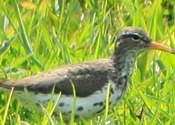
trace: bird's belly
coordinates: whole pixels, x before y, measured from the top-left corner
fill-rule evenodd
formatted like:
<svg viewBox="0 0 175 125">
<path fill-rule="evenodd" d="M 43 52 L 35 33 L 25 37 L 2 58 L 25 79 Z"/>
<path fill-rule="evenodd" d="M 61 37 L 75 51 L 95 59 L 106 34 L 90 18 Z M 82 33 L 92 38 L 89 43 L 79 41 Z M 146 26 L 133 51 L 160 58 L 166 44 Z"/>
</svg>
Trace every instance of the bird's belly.
<svg viewBox="0 0 175 125">
<path fill-rule="evenodd" d="M 71 114 L 74 113 L 74 117 L 77 118 L 81 117 L 82 118 L 88 118 L 96 114 L 98 114 L 102 112 L 105 109 L 106 105 L 106 100 L 107 94 L 106 96 L 106 91 L 99 90 L 91 95 L 86 97 L 77 97 L 62 95 L 58 99 L 58 94 L 43 94 L 39 93 L 35 94 L 34 93 L 30 93 L 29 98 L 32 99 L 35 104 L 40 105 L 40 104 L 44 106 L 46 109 L 46 107 L 51 99 L 55 104 L 57 99 L 58 101 L 56 108 L 55 106 L 54 114 L 57 115 L 62 114 L 63 118 L 70 120 Z M 123 90 L 119 89 L 117 90 L 116 90 L 112 93 L 110 93 L 109 98 L 109 102 L 108 102 L 110 106 L 113 106 L 118 102 L 122 95 L 122 91 Z M 30 103 L 27 101 L 27 97 L 23 98 L 25 96 L 19 96 L 22 95 L 20 92 L 17 92 L 18 96 L 24 105 L 28 105 Z"/>
<path fill-rule="evenodd" d="M 101 113 L 104 109 L 105 111 L 106 103 L 106 92 L 99 91 L 99 92 L 94 93 L 94 94 L 87 97 L 77 97 L 75 98 L 71 96 L 64 96 L 63 94 L 59 100 L 58 105 L 55 110 L 55 114 L 61 113 L 65 118 L 70 119 L 72 111 L 74 113 L 74 117 L 77 118 L 86 118 L 93 117 L 91 116 Z M 122 92 L 119 90 L 110 95 L 109 100 L 109 102 L 108 102 L 110 106 L 114 106 L 119 100 L 121 98 Z"/>
</svg>

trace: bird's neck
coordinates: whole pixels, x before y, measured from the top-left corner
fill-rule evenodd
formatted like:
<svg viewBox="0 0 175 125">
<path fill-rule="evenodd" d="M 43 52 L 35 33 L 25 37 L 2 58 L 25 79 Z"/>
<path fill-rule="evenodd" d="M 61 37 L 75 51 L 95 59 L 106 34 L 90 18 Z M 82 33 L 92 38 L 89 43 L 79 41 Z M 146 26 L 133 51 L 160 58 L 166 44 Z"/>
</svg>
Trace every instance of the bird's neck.
<svg viewBox="0 0 175 125">
<path fill-rule="evenodd" d="M 136 58 L 138 54 L 130 52 L 131 53 L 125 53 L 127 52 L 122 53 L 118 52 L 117 54 L 117 51 L 113 57 L 114 63 L 115 68 L 117 73 L 121 73 L 117 75 L 121 77 L 123 77 L 127 76 L 127 78 L 131 76 L 134 68 Z"/>
</svg>

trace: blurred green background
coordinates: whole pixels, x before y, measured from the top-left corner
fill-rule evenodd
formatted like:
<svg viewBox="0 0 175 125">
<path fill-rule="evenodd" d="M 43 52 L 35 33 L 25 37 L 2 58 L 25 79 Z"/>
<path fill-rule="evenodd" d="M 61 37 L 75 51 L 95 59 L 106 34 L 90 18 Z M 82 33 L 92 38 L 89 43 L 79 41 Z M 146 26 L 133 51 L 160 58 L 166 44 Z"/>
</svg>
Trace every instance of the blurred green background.
<svg viewBox="0 0 175 125">
<path fill-rule="evenodd" d="M 21 78 L 27 76 L 36 74 L 65 64 L 82 62 L 95 60 L 101 58 L 106 58 L 112 55 L 114 50 L 114 45 L 117 33 L 124 27 L 131 26 L 141 27 L 147 31 L 154 40 L 175 49 L 175 1 L 173 0 L 87 0 L 41 0 L 37 1 L 33 0 L 6 0 L 4 1 L 0 0 L 0 78 Z M 113 125 L 134 124 L 149 124 L 153 125 L 162 124 L 170 125 L 175 123 L 175 56 L 166 53 L 154 51 L 150 51 L 141 55 L 137 61 L 133 76 L 130 80 L 128 91 L 118 105 L 117 105 L 109 111 L 106 122 L 104 119 L 104 113 L 100 116 L 86 120 L 80 121 L 74 121 L 71 123 L 77 125 L 86 124 L 98 125 L 101 124 Z M 38 124 L 46 125 L 65 124 L 56 118 L 49 117 L 44 113 L 37 113 L 32 109 L 25 108 L 18 100 L 9 98 L 9 94 L 0 91 L 0 123 L 9 125 L 28 124 L 34 125 Z M 7 103 L 9 99 L 11 103 Z"/>
</svg>

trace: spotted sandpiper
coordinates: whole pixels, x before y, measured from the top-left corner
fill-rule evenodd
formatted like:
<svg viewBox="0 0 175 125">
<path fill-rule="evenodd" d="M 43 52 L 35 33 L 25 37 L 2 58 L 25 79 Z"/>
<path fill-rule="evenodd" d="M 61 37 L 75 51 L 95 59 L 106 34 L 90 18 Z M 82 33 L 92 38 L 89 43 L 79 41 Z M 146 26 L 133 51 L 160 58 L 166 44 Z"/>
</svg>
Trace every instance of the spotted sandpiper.
<svg viewBox="0 0 175 125">
<path fill-rule="evenodd" d="M 164 51 L 170 53 L 175 54 L 175 51 L 153 41 L 147 34 L 143 29 L 139 28 L 131 27 L 127 27 L 118 34 L 116 41 L 114 54 L 110 58 L 106 59 L 102 59 L 95 61 L 76 64 L 66 65 L 49 71 L 44 73 L 19 79 L 0 79 L 0 88 L 10 89 L 14 86 L 14 93 L 18 94 L 18 95 L 22 101 L 27 101 L 24 90 L 26 88 L 31 95 L 31 97 L 36 104 L 47 104 L 51 98 L 56 101 L 58 95 L 61 91 L 61 96 L 57 105 L 54 112 L 56 114 L 62 113 L 63 117 L 69 120 L 72 112 L 73 106 L 75 103 L 75 114 L 74 112 L 76 118 L 80 117 L 84 118 L 88 118 L 103 111 L 105 107 L 105 102 L 108 85 L 110 84 L 110 91 L 109 102 L 110 106 L 114 106 L 120 99 L 124 93 L 128 85 L 128 80 L 132 74 L 134 66 L 135 61 L 139 54 L 149 49 L 154 49 Z M 76 100 L 73 95 L 72 83 L 74 85 L 76 93 Z"/>
</svg>

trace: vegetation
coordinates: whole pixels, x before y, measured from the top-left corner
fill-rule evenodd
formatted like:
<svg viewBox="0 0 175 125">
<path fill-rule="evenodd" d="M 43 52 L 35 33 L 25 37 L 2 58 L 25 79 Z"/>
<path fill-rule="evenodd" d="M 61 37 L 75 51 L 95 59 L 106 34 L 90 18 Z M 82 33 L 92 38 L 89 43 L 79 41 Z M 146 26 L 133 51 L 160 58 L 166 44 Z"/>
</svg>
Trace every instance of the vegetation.
<svg viewBox="0 0 175 125">
<path fill-rule="evenodd" d="M 29 1 L 6 0 L 0 2 L 0 21 L 2 25 L 0 25 L 0 76 L 4 78 L 20 78 L 28 76 L 54 68 L 64 64 L 82 62 L 108 57 L 113 53 L 116 34 L 123 28 L 127 26 L 135 26 L 144 28 L 151 36 L 155 40 L 174 49 L 175 45 L 174 39 L 175 37 L 175 11 L 175 1 L 169 0 L 91 0 L 87 1 L 83 0 L 51 0 Z M 165 53 L 156 51 L 151 51 L 140 56 L 137 61 L 135 71 L 130 81 L 130 85 L 128 90 L 118 105 L 108 111 L 108 115 L 103 114 L 97 117 L 81 121 L 71 121 L 74 125 L 88 124 L 98 125 L 105 123 L 109 125 L 120 124 L 167 124 L 165 125 L 175 124 L 175 79 L 175 56 Z M 46 125 L 65 124 L 56 118 L 50 116 L 44 111 L 39 113 L 33 108 L 26 108 L 19 102 L 8 94 L 0 91 L 0 124 L 17 125 L 22 124 L 40 125 L 38 124 Z"/>
</svg>

